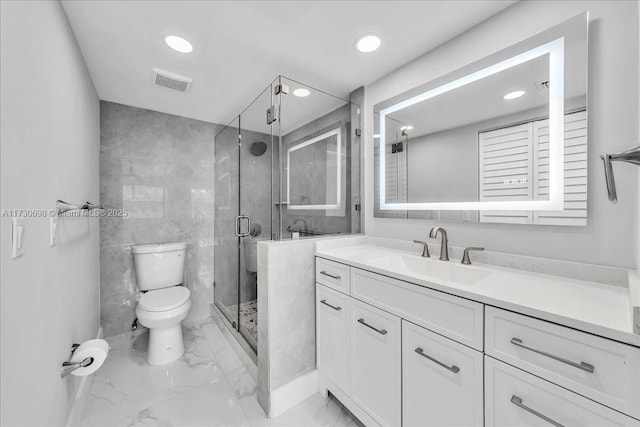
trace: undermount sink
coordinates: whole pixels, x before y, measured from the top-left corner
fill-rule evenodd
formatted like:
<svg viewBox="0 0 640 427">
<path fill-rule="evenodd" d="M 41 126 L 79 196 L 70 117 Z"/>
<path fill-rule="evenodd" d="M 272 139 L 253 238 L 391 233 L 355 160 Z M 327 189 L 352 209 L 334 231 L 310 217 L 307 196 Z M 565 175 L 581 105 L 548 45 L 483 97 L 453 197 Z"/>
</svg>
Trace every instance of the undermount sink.
<svg viewBox="0 0 640 427">
<path fill-rule="evenodd" d="M 426 258 L 418 256 L 404 255 L 389 255 L 389 256 L 378 258 L 372 261 L 371 264 L 389 270 L 402 274 L 416 275 L 453 284 L 466 285 L 472 285 L 490 276 L 492 272 L 488 270 L 468 265 L 463 265 L 455 261 L 442 261 L 432 258 Z"/>
</svg>

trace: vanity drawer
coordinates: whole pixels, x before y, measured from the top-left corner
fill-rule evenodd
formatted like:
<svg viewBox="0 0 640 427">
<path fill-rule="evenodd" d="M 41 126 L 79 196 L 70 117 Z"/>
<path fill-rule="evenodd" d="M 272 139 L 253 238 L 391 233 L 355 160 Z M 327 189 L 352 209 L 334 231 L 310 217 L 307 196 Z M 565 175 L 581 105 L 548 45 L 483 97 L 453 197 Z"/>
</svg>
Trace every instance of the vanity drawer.
<svg viewBox="0 0 640 427">
<path fill-rule="evenodd" d="M 483 347 L 483 304 L 450 295 L 413 284 L 355 268 L 351 268 L 351 293 L 353 297 L 372 304 L 380 308 L 437 333 L 481 351 Z"/>
<path fill-rule="evenodd" d="M 547 322 L 492 307 L 486 307 L 486 317 L 485 352 L 491 356 L 530 372 L 554 383 L 634 417 L 640 418 L 640 349 L 627 345 Z"/>
<path fill-rule="evenodd" d="M 350 290 L 349 282 L 350 278 L 349 272 L 350 266 L 321 258 L 316 258 L 316 282 L 327 286 L 333 289 L 349 294 Z"/>
<path fill-rule="evenodd" d="M 485 426 L 492 426 L 586 426 L 640 426 L 640 421 L 634 419 L 521 370 L 496 360 L 485 356 Z"/>
</svg>

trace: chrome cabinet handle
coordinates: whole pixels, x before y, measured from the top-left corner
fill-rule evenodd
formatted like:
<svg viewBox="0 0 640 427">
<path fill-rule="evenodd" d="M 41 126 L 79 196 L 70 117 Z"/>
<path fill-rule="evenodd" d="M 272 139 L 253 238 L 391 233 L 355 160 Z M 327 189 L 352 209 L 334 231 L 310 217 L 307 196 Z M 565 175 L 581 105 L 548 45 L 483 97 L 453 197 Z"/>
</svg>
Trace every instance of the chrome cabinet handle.
<svg viewBox="0 0 640 427">
<path fill-rule="evenodd" d="M 384 329 L 378 329 L 366 323 L 364 319 L 363 318 L 359 318 L 361 319 L 358 319 L 358 322 L 371 329 L 382 335 L 386 335 L 387 333 L 388 332 Z"/>
<path fill-rule="evenodd" d="M 336 280 L 340 280 L 341 277 L 339 276 L 334 275 L 330 274 L 325 271 L 320 271 L 320 274 L 327 276 Z"/>
<path fill-rule="evenodd" d="M 320 302 L 325 305 L 337 311 L 340 311 L 341 309 L 342 308 L 338 306 L 334 306 L 326 302 L 326 300 L 321 300 Z"/>
<path fill-rule="evenodd" d="M 442 367 L 454 373 L 458 373 L 461 369 L 455 365 L 449 366 L 430 356 L 424 353 L 423 349 L 419 347 L 414 350 L 417 354 L 418 354 L 433 362 Z"/>
<path fill-rule="evenodd" d="M 518 338 L 514 337 L 510 340 L 511 344 L 512 344 L 530 351 L 537 353 L 555 360 L 569 365 L 585 371 L 590 373 L 594 373 L 594 366 L 588 363 L 582 361 L 579 363 L 552 354 L 524 345 L 522 340 Z"/>
<path fill-rule="evenodd" d="M 542 419 L 552 425 L 559 427 L 564 427 L 564 424 L 559 423 L 552 419 L 529 407 L 523 404 L 523 402 L 521 398 L 513 394 L 511 398 L 511 403 L 524 410 Z"/>
</svg>

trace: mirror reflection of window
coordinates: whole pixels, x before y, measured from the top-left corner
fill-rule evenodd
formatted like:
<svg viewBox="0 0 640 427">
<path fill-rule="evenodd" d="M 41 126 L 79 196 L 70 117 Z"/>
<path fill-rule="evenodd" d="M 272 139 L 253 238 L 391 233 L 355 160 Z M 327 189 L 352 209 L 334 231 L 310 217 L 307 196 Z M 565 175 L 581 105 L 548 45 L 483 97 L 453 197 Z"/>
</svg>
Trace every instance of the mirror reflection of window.
<svg viewBox="0 0 640 427">
<path fill-rule="evenodd" d="M 522 124 L 479 133 L 480 200 L 506 199 L 543 200 L 549 198 L 549 134 L 548 119 L 543 119 Z M 483 211 L 480 215 L 480 222 L 490 222 L 559 225 L 586 225 L 587 209 L 587 139 L 586 110 L 565 114 L 564 163 L 564 211 Z"/>
</svg>

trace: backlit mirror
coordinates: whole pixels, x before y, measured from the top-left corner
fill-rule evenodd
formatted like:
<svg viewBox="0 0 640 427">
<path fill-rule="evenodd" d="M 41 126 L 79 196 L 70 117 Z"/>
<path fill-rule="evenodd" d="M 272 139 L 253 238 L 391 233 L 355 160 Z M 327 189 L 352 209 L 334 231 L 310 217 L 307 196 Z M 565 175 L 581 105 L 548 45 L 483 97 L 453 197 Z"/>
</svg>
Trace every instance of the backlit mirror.
<svg viewBox="0 0 640 427">
<path fill-rule="evenodd" d="M 318 136 L 295 144 L 288 147 L 286 156 L 287 172 L 288 210 L 314 210 L 319 209 L 336 210 L 341 208 L 342 169 L 341 164 L 342 150 L 341 129 L 337 128 Z"/>
<path fill-rule="evenodd" d="M 375 215 L 379 217 L 418 218 L 467 221 L 565 225 L 586 225 L 587 167 L 587 12 L 562 24 L 452 73 L 381 103 L 375 106 L 375 150 L 376 190 Z"/>
</svg>

